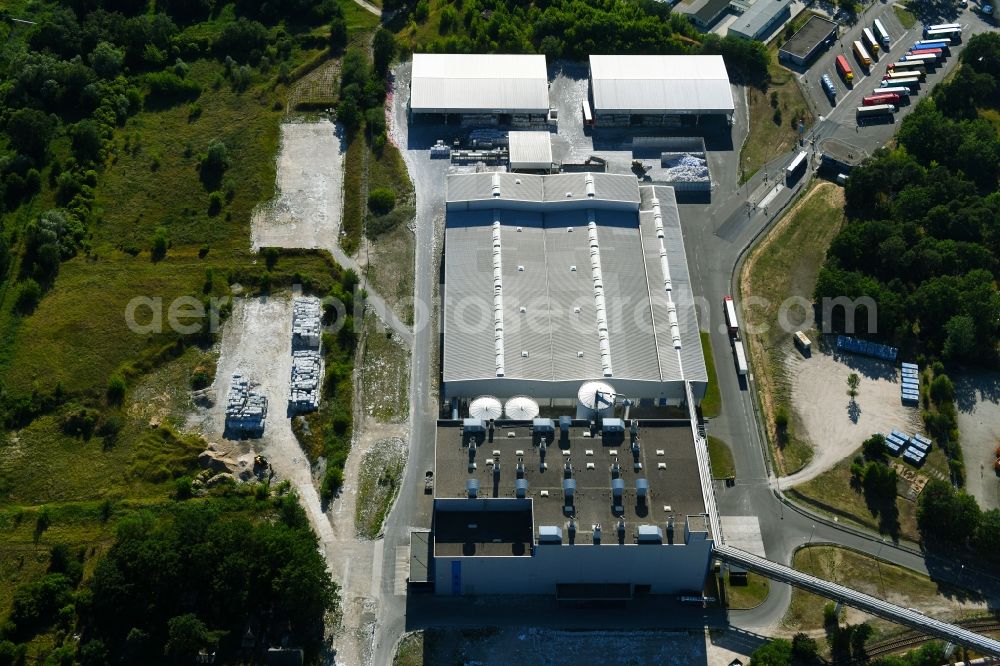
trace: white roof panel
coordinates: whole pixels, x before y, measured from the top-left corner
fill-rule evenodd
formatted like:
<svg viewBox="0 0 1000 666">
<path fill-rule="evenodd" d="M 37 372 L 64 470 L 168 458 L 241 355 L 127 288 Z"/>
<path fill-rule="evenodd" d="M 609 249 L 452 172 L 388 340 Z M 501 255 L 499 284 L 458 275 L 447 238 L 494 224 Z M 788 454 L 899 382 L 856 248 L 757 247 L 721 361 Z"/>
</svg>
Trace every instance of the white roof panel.
<svg viewBox="0 0 1000 666">
<path fill-rule="evenodd" d="M 593 89 L 595 112 L 664 113 L 733 113 L 734 107 L 731 86 L 722 56 L 648 55 L 613 55 L 599 56 L 591 55 L 590 66 Z"/>
<path fill-rule="evenodd" d="M 508 133 L 510 161 L 512 168 L 547 168 L 551 166 L 553 160 L 551 144 L 551 134 L 547 131 L 512 131 Z"/>
<path fill-rule="evenodd" d="M 483 54 L 413 54 L 410 107 L 415 111 L 436 113 L 485 112 L 547 112 L 549 105 L 545 55 Z"/>
</svg>

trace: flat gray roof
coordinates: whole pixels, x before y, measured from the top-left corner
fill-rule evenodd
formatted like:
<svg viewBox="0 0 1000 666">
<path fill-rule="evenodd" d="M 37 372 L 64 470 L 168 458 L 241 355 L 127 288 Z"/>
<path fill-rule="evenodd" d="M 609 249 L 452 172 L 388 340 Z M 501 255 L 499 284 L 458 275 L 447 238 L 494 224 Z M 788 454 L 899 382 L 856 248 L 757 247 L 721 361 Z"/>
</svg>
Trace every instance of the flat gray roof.
<svg viewBox="0 0 1000 666">
<path fill-rule="evenodd" d="M 817 15 L 813 14 L 799 30 L 784 44 L 780 47 L 780 51 L 784 52 L 799 58 L 807 58 L 838 28 L 836 23 Z"/>
<path fill-rule="evenodd" d="M 448 180 L 448 211 L 445 238 L 444 335 L 444 382 L 494 379 L 577 383 L 565 397 L 574 397 L 580 382 L 596 379 L 649 383 L 641 395 L 629 391 L 629 383 L 615 387 L 634 397 L 656 398 L 660 387 L 669 382 L 708 382 L 673 188 L 636 185 L 635 177 L 580 173 L 541 177 L 494 174 L 451 175 Z M 545 392 L 522 384 L 511 391 L 545 397 Z M 592 176 L 597 197 L 587 198 L 585 183 Z M 665 289 L 661 243 L 672 290 Z M 653 195 L 658 199 L 662 232 L 657 229 Z M 499 183 L 499 197 L 488 196 L 493 183 Z M 490 392 L 505 396 L 500 387 Z M 588 227 L 594 220 L 594 239 Z M 672 327 L 672 313 L 676 314 L 676 328 Z"/>
<path fill-rule="evenodd" d="M 747 39 L 758 39 L 763 36 L 761 33 L 771 27 L 777 16 L 789 9 L 793 0 L 756 0 L 756 2 L 729 27 L 729 31 Z"/>
<path fill-rule="evenodd" d="M 526 498 L 532 501 L 531 537 L 536 544 L 540 526 L 556 526 L 563 530 L 563 543 L 568 543 L 569 516 L 564 509 L 564 464 L 568 458 L 572 465 L 571 479 L 576 483 L 572 514 L 576 522 L 576 543 L 592 543 L 593 524 L 601 524 L 603 544 L 618 544 L 616 528 L 620 517 L 626 522 L 626 543 L 633 543 L 638 525 L 653 524 L 665 531 L 669 516 L 674 516 L 675 543 L 683 543 L 686 517 L 706 512 L 691 427 L 688 421 L 640 421 L 638 457 L 634 457 L 629 444 L 630 436 L 627 430 L 618 440 L 603 442 L 600 435 L 592 439 L 583 421 L 574 421 L 568 441 L 560 441 L 558 430 L 547 446 L 544 458 L 548 469 L 539 468 L 543 459 L 538 436 L 532 434 L 530 424 L 498 425 L 493 442 L 478 440 L 474 458 L 477 467 L 470 472 L 469 437 L 463 438 L 460 428 L 448 422 L 438 423 L 435 468 L 435 498 L 466 498 L 466 480 L 479 480 L 479 500 L 503 499 L 514 500 L 518 458 L 523 458 L 523 477 L 528 483 Z M 436 526 L 435 546 L 437 555 L 460 552 L 463 542 L 479 543 L 476 554 L 511 554 L 512 544 L 525 544 L 523 513 L 495 514 L 479 520 L 469 520 L 467 514 L 442 523 L 442 511 L 435 511 Z M 617 457 L 623 488 L 622 514 L 616 513 L 612 501 L 612 465 Z M 644 503 L 637 500 L 637 478 L 648 481 L 648 498 Z M 495 476 L 491 462 L 497 456 L 500 462 L 500 476 Z M 471 523 L 476 529 L 465 537 L 460 534 Z M 706 529 L 704 521 L 695 519 L 699 529 Z"/>
<path fill-rule="evenodd" d="M 553 157 L 551 145 L 551 134 L 547 131 L 512 131 L 508 133 L 509 157 L 512 168 L 549 168 L 553 161 Z"/>
<path fill-rule="evenodd" d="M 722 56 L 711 55 L 590 55 L 590 69 L 595 113 L 612 113 L 616 112 L 637 114 L 702 113 L 734 113 L 734 103 L 728 74 Z"/>
</svg>

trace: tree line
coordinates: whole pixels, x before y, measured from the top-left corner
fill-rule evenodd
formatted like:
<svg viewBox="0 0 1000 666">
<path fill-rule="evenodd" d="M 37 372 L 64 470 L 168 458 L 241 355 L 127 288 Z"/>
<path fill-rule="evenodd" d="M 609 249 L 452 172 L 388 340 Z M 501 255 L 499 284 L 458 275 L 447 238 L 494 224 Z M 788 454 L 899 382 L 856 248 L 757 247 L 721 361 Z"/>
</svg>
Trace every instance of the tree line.
<svg viewBox="0 0 1000 666">
<path fill-rule="evenodd" d="M 630 2 L 622 0 L 544 0 L 528 3 L 511 0 L 457 0 L 441 9 L 438 36 L 419 48 L 432 52 L 479 52 L 544 53 L 550 60 L 561 59 L 584 61 L 592 54 L 711 54 L 724 56 L 731 76 L 738 81 L 761 85 L 767 81 L 768 52 L 761 42 L 700 34 L 683 15 L 671 13 L 667 3 L 645 0 Z M 429 16 L 428 0 L 419 0 L 412 6 L 411 19 L 416 23 L 424 23 Z M 386 8 L 407 7 L 407 1 L 388 0 Z"/>
<path fill-rule="evenodd" d="M 846 188 L 848 222 L 832 243 L 816 283 L 814 298 L 871 297 L 877 305 L 877 325 L 869 330 L 865 316 L 856 319 L 860 332 L 900 346 L 908 351 L 958 362 L 995 363 L 1000 330 L 1000 295 L 995 284 L 1000 272 L 1000 194 L 996 189 L 1000 168 L 1000 139 L 994 126 L 978 112 L 979 108 L 997 108 L 1000 73 L 1000 34 L 987 33 L 971 37 L 960 57 L 961 66 L 952 82 L 939 84 L 932 97 L 922 100 L 900 126 L 897 150 L 881 150 L 869 162 L 853 170 Z M 837 309 L 832 325 L 841 331 L 845 323 L 842 310 Z"/>
</svg>

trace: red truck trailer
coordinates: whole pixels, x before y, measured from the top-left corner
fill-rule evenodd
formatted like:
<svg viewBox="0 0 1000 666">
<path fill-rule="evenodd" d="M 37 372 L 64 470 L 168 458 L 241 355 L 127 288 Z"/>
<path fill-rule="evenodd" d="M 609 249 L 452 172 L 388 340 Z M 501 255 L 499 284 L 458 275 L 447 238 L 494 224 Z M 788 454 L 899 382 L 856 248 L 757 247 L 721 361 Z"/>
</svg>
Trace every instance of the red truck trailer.
<svg viewBox="0 0 1000 666">
<path fill-rule="evenodd" d="M 838 72 L 843 79 L 849 84 L 853 81 L 853 71 L 844 55 L 838 55 L 836 59 L 836 65 Z"/>
</svg>

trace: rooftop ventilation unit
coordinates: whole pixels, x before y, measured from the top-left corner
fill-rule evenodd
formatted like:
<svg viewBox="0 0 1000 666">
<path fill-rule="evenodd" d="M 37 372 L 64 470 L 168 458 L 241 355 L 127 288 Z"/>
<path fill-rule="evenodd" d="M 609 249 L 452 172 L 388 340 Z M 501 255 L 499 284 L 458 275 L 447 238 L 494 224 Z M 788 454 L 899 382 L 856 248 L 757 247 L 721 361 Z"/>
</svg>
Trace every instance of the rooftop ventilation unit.
<svg viewBox="0 0 1000 666">
<path fill-rule="evenodd" d="M 637 498 L 640 503 L 644 504 L 648 495 L 649 487 L 649 483 L 648 479 L 642 478 L 637 478 L 635 483 L 636 487 Z"/>
<path fill-rule="evenodd" d="M 592 524 L 593 540 L 594 545 L 600 545 L 601 541 L 601 524 Z"/>
<path fill-rule="evenodd" d="M 492 198 L 498 198 L 501 196 L 500 187 L 500 174 L 497 172 L 495 172 L 492 177 Z"/>
<path fill-rule="evenodd" d="M 479 479 L 466 479 L 466 485 L 467 497 L 470 499 L 476 499 L 478 495 L 479 483 Z"/>
<path fill-rule="evenodd" d="M 557 526 L 548 526 L 544 525 L 538 527 L 538 540 L 539 544 L 562 544 L 562 529 Z"/>
<path fill-rule="evenodd" d="M 595 190 L 595 186 L 594 179 L 593 175 L 588 173 L 586 176 L 586 193 L 588 198 L 594 198 L 596 194 Z"/>
<path fill-rule="evenodd" d="M 620 504 L 620 500 L 623 495 L 624 491 L 625 483 L 623 479 L 619 478 L 613 478 L 611 484 L 613 497 L 615 498 L 616 504 Z"/>
<path fill-rule="evenodd" d="M 528 480 L 523 478 L 515 479 L 515 497 L 522 499 L 526 497 L 529 487 Z"/>
<path fill-rule="evenodd" d="M 643 544 L 663 544 L 663 534 L 661 529 L 655 525 L 640 525 L 638 528 L 638 543 Z"/>
<path fill-rule="evenodd" d="M 575 494 L 576 488 L 577 483 L 575 479 L 563 479 L 563 487 L 564 495 L 567 501 L 567 504 L 572 503 L 572 499 Z"/>
<path fill-rule="evenodd" d="M 501 226 L 499 221 L 495 220 L 492 225 L 493 251 L 494 297 L 495 356 L 495 368 L 497 377 L 503 377 L 505 373 L 503 323 L 502 266 L 501 237 Z M 498 174 L 494 174 L 494 196 L 499 196 Z"/>
</svg>

